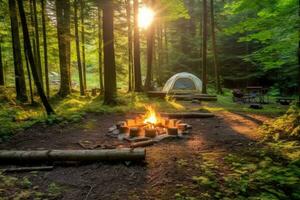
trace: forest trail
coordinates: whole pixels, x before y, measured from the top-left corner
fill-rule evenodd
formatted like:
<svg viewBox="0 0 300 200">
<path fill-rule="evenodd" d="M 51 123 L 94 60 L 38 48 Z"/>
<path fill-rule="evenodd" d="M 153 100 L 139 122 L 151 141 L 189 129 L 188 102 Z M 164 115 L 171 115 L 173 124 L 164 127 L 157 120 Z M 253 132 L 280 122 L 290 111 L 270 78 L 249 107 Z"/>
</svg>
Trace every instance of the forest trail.
<svg viewBox="0 0 300 200">
<path fill-rule="evenodd" d="M 224 162 L 224 157 L 232 153 L 239 153 L 257 145 L 256 142 L 261 136 L 256 132 L 258 126 L 268 118 L 260 115 L 231 113 L 227 111 L 216 112 L 216 117 L 204 119 L 186 119 L 185 121 L 193 126 L 192 134 L 188 138 L 182 139 L 174 139 L 162 142 L 147 148 L 146 164 L 119 163 L 111 164 L 99 163 L 84 165 L 56 166 L 54 170 L 47 172 L 28 173 L 16 174 L 21 177 L 27 176 L 33 183 L 40 185 L 41 189 L 54 182 L 62 187 L 64 191 L 61 195 L 59 199 L 81 200 L 86 198 L 87 194 L 89 199 L 177 199 L 175 194 L 183 190 L 192 195 L 200 196 L 210 189 L 204 188 L 200 188 L 195 182 L 192 177 L 200 176 L 203 172 L 203 166 L 210 167 L 210 161 L 217 162 L 219 166 L 214 172 L 218 178 L 217 182 L 222 182 L 222 176 L 227 173 L 227 168 Z M 104 134 L 115 122 L 126 119 L 129 116 L 117 114 L 102 115 L 88 114 L 85 118 L 82 123 L 71 125 L 60 125 L 48 126 L 38 125 L 14 136 L 9 142 L 0 144 L 0 149 L 21 149 L 32 150 L 39 149 L 82 149 L 78 142 L 83 140 L 94 141 L 103 148 L 120 147 L 128 146 L 128 144 L 109 137 Z"/>
</svg>

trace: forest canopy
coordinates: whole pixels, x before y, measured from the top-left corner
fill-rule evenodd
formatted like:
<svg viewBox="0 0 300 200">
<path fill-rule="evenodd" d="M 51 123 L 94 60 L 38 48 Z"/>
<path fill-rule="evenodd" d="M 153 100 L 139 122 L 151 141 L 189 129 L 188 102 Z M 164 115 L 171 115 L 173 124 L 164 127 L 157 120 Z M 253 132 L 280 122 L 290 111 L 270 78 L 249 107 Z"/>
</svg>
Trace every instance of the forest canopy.
<svg viewBox="0 0 300 200">
<path fill-rule="evenodd" d="M 30 0 L 22 1 L 25 17 L 23 22 L 20 15 L 20 2 L 11 0 L 6 1 L 1 0 L 0 19 L 0 30 L 2 85 L 19 89 L 16 93 L 19 100 L 27 100 L 30 92 L 35 90 L 34 75 L 30 70 L 30 60 L 27 54 L 25 36 L 22 30 L 22 25 L 28 29 L 29 39 L 35 66 L 42 88 L 48 98 L 57 94 L 64 97 L 74 91 L 80 91 L 81 95 L 96 88 L 112 98 L 116 97 L 117 91 L 141 91 L 157 89 L 161 88 L 169 77 L 177 73 L 185 71 L 192 73 L 202 78 L 206 87 L 215 87 L 221 92 L 221 86 L 227 88 L 240 88 L 255 84 L 269 87 L 274 94 L 283 95 L 291 95 L 296 93 L 298 82 L 298 61 L 297 54 L 299 34 L 298 0 L 273 0 L 269 1 L 251 0 L 229 0 L 225 1 L 217 0 L 208 1 L 196 0 L 168 0 L 145 1 L 117 0 L 113 1 L 79 0 L 56 1 L 52 0 Z M 143 13 L 143 7 L 149 7 L 153 12 L 154 18 L 149 27 L 142 28 L 138 26 L 140 8 Z M 107 91 L 112 94 L 105 93 L 105 86 Z M 27 24 L 22 24 L 25 19 Z"/>
</svg>

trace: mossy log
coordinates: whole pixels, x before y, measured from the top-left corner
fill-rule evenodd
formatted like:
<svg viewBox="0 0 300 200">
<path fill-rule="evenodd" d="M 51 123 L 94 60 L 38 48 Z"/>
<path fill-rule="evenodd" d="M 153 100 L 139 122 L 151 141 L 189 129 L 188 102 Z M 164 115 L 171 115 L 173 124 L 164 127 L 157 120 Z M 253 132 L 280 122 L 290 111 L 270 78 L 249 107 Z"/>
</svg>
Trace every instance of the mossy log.
<svg viewBox="0 0 300 200">
<path fill-rule="evenodd" d="M 160 116 L 165 117 L 167 117 L 171 119 L 176 119 L 193 118 L 210 118 L 216 116 L 212 113 L 195 112 L 183 112 L 173 113 L 163 112 L 159 112 Z M 133 112 L 132 114 L 142 115 L 146 114 L 143 112 Z"/>
<path fill-rule="evenodd" d="M 58 161 L 65 162 L 69 161 L 86 162 L 109 161 L 136 161 L 145 159 L 146 151 L 142 148 L 134 149 L 126 148 L 121 149 L 116 149 L 94 150 L 53 150 L 31 151 L 14 151 L 0 150 L 0 164 L 8 164 L 11 162 L 18 162 L 22 163 L 27 162 L 53 162 Z"/>
<path fill-rule="evenodd" d="M 205 113 L 189 112 L 182 112 L 178 113 L 161 113 L 159 114 L 163 117 L 167 117 L 172 119 L 185 118 L 210 118 L 216 116 L 212 113 Z"/>
<path fill-rule="evenodd" d="M 158 91 L 150 91 L 146 94 L 150 97 L 165 98 L 167 96 L 169 96 L 175 99 L 180 100 L 191 100 L 196 99 L 202 101 L 217 101 L 217 97 L 216 95 L 204 94 L 198 94 L 182 92 L 177 92 L 169 93 Z"/>
</svg>

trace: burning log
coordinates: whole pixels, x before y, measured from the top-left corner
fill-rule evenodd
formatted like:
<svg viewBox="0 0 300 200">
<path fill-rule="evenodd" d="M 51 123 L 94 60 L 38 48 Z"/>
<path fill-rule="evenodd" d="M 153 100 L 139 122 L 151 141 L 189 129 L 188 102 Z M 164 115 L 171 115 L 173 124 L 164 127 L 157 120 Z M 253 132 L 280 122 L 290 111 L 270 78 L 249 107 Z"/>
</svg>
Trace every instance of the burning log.
<svg viewBox="0 0 300 200">
<path fill-rule="evenodd" d="M 153 138 L 156 137 L 157 133 L 156 129 L 154 128 L 145 128 L 145 137 Z"/>
<path fill-rule="evenodd" d="M 140 148 L 136 149 L 122 148 L 124 149 L 118 149 L 96 150 L 53 150 L 31 151 L 12 151 L 0 150 L 0 163 L 4 163 L 7 164 L 13 162 L 25 163 L 32 162 L 51 162 L 60 161 L 64 162 L 68 161 L 87 162 L 110 161 L 133 161 L 144 160 L 146 153 L 145 149 Z"/>
<path fill-rule="evenodd" d="M 168 130 L 167 131 L 168 135 L 177 136 L 178 134 L 178 128 L 170 127 L 166 129 Z"/>
<path fill-rule="evenodd" d="M 136 137 L 140 136 L 141 131 L 140 128 L 134 127 L 133 127 L 129 129 L 129 136 L 132 137 Z"/>
<path fill-rule="evenodd" d="M 128 119 L 125 121 L 118 122 L 115 127 L 115 129 L 111 128 L 110 131 L 111 134 L 117 131 L 119 140 L 126 140 L 132 142 L 132 147 L 142 147 L 151 145 L 161 140 L 161 138 L 177 138 L 189 133 L 192 127 L 189 125 L 175 118 L 190 117 L 209 117 L 214 115 L 207 113 L 166 113 L 160 114 L 155 111 L 152 106 L 146 106 L 147 111 L 145 114 L 141 114 L 134 119 Z"/>
</svg>

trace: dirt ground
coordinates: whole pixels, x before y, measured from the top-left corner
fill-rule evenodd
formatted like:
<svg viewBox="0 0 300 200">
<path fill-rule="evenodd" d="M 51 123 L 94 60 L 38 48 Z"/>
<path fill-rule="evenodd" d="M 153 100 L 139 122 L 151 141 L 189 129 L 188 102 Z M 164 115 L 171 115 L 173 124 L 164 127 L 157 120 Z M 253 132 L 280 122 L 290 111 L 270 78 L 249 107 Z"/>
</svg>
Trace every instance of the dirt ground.
<svg viewBox="0 0 300 200">
<path fill-rule="evenodd" d="M 41 189 L 46 188 L 48 184 L 55 182 L 63 188 L 63 191 L 57 199 L 71 200 L 94 199 L 104 200 L 121 199 L 175 199 L 174 195 L 177 190 L 177 186 L 190 185 L 192 181 L 191 176 L 200 174 L 194 164 L 199 162 L 199 155 L 204 152 L 209 153 L 223 152 L 227 153 L 239 151 L 240 149 L 253 145 L 255 145 L 260 136 L 256 133 L 257 126 L 269 118 L 258 115 L 232 113 L 225 111 L 223 112 L 218 112 L 214 118 L 198 119 L 185 119 L 184 121 L 192 125 L 193 130 L 189 137 L 184 139 L 173 139 L 167 140 L 146 148 L 146 162 L 142 164 L 118 163 L 97 163 L 85 165 L 75 165 L 65 166 L 57 165 L 53 170 L 46 172 L 38 172 L 34 176 L 29 173 L 14 174 L 17 176 L 29 176 L 31 181 L 40 186 Z M 116 114 L 102 115 L 88 114 L 81 123 L 70 125 L 57 125 L 51 126 L 41 125 L 37 125 L 25 131 L 14 136 L 10 141 L 0 144 L 0 149 L 36 150 L 49 149 L 83 149 L 77 142 L 84 140 L 96 141 L 97 143 L 102 144 L 102 148 L 109 147 L 127 147 L 128 143 L 119 141 L 111 138 L 105 135 L 107 131 L 115 122 L 126 119 L 129 116 Z M 196 197 L 201 192 L 202 188 L 190 188 Z M 183 170 L 182 165 L 187 166 Z M 225 172 L 220 172 L 220 175 Z"/>
</svg>

